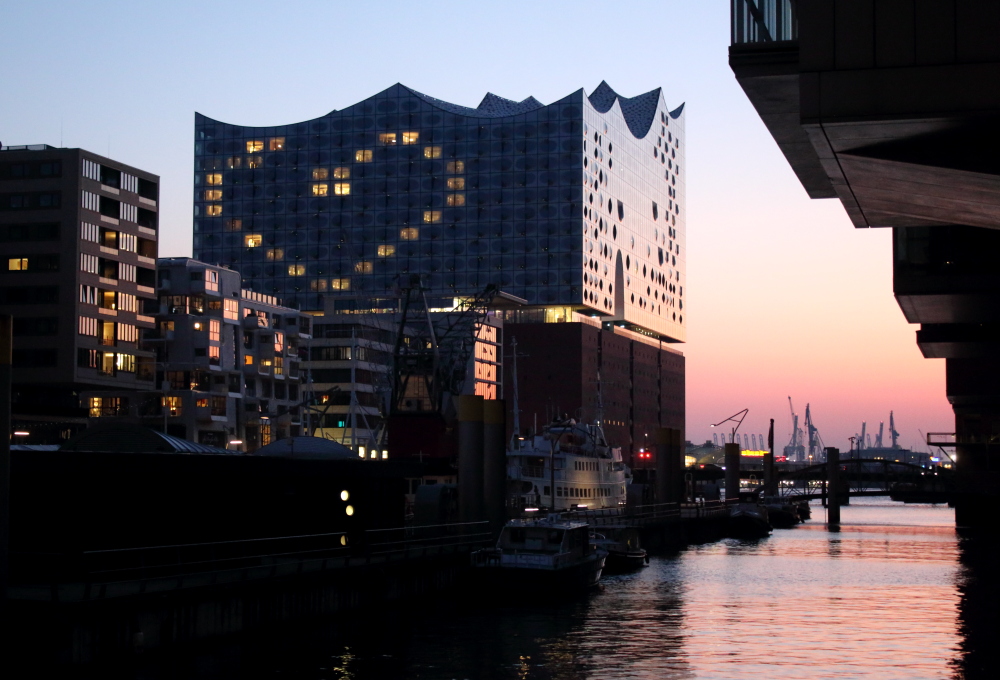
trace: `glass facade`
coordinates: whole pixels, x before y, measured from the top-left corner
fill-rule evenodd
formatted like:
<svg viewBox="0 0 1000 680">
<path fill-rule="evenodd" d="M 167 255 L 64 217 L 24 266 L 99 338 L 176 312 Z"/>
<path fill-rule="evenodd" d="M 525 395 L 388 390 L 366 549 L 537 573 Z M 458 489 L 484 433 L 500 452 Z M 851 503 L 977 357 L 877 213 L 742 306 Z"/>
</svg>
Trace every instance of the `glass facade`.
<svg viewBox="0 0 1000 680">
<path fill-rule="evenodd" d="M 546 107 L 532 98 L 517 103 L 488 94 L 477 109 L 453 105 L 397 85 L 355 105 L 311 121 L 275 127 L 242 127 L 196 115 L 194 254 L 200 260 L 229 266 L 242 272 L 245 286 L 307 311 L 320 311 L 327 295 L 390 297 L 401 276 L 419 275 L 431 298 L 448 299 L 475 294 L 490 283 L 539 307 L 563 307 L 633 325 L 669 339 L 684 341 L 683 107 L 669 111 L 659 90 L 626 100 L 603 83 L 589 97 L 582 89 Z"/>
</svg>

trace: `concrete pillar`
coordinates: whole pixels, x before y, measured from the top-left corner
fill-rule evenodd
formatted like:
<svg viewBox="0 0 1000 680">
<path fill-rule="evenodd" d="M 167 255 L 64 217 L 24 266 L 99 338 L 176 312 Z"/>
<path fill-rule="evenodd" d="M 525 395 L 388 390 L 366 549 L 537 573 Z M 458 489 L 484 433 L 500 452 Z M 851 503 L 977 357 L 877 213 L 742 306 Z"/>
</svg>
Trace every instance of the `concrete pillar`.
<svg viewBox="0 0 1000 680">
<path fill-rule="evenodd" d="M 840 453 L 838 448 L 826 447 L 827 465 L 827 523 L 831 526 L 839 526 L 840 522 Z"/>
<path fill-rule="evenodd" d="M 484 401 L 481 395 L 461 395 L 455 398 L 458 416 L 457 441 L 458 447 L 459 516 L 461 522 L 481 521 L 484 517 L 483 492 L 484 469 L 483 462 L 484 427 L 483 423 Z"/>
<path fill-rule="evenodd" d="M 684 466 L 683 449 L 681 445 L 681 430 L 672 428 L 656 428 L 654 438 L 656 449 L 656 475 L 657 479 L 656 494 L 657 503 L 673 503 L 680 502 L 684 495 Z"/>
<path fill-rule="evenodd" d="M 483 404 L 484 408 L 483 426 L 484 442 L 483 478 L 485 514 L 490 523 L 490 530 L 497 534 L 506 521 L 507 476 L 505 402 L 501 400 L 485 400 Z"/>
<path fill-rule="evenodd" d="M 774 495 L 777 491 L 776 486 L 774 460 L 774 456 L 773 451 L 768 451 L 764 456 L 764 468 L 763 472 L 764 478 L 764 495 Z"/>
<path fill-rule="evenodd" d="M 734 498 L 738 498 L 740 486 L 740 445 L 736 443 L 725 443 L 725 497 L 727 501 Z"/>
<path fill-rule="evenodd" d="M 0 315 L 0 620 L 7 620 L 7 589 L 9 572 L 10 462 L 10 443 L 12 435 L 11 410 L 12 333 L 12 315 Z"/>
</svg>

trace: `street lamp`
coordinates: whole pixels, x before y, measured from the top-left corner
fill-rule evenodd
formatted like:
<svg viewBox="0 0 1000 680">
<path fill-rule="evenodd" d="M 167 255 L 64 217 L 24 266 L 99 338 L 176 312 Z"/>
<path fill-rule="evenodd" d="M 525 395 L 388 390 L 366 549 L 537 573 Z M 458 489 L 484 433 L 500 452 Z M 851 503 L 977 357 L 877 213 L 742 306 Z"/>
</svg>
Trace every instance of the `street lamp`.
<svg viewBox="0 0 1000 680">
<path fill-rule="evenodd" d="M 748 407 L 731 416 L 719 422 L 720 423 L 711 424 L 711 427 L 716 427 L 726 422 L 731 421 L 736 423 L 735 427 L 732 428 L 731 435 L 731 440 L 734 444 L 736 442 L 735 437 L 739 427 L 748 413 Z"/>
</svg>

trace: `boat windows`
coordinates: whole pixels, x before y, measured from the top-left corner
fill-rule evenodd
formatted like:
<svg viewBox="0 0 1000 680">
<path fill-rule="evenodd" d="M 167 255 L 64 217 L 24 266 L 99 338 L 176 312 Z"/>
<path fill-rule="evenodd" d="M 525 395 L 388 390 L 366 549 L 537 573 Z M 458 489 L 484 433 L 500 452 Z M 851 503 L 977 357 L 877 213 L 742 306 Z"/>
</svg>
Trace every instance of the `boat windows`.
<svg viewBox="0 0 1000 680">
<path fill-rule="evenodd" d="M 562 531 L 558 530 L 549 530 L 547 533 L 547 542 L 550 544 L 555 544 L 557 545 L 562 543 Z"/>
</svg>

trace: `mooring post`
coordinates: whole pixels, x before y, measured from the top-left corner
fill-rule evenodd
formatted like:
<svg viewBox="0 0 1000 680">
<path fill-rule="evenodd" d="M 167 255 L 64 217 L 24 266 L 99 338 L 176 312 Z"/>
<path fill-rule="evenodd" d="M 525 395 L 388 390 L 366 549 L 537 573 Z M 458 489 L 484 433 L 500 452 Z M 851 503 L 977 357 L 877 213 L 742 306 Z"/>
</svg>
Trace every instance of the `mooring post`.
<svg viewBox="0 0 1000 680">
<path fill-rule="evenodd" d="M 484 512 L 484 398 L 478 395 L 461 395 L 456 397 L 458 421 L 458 488 L 460 521 L 465 522 L 482 521 Z"/>
<path fill-rule="evenodd" d="M 483 495 L 486 518 L 490 521 L 490 531 L 497 534 L 506 522 L 507 467 L 506 460 L 506 433 L 505 402 L 501 400 L 484 400 L 484 435 L 483 454 L 484 490 Z"/>
<path fill-rule="evenodd" d="M 840 522 L 840 497 L 839 493 L 840 481 L 840 462 L 839 449 L 831 447 L 826 448 L 827 464 L 827 524 L 831 526 L 839 526 Z"/>
<path fill-rule="evenodd" d="M 726 443 L 724 451 L 725 471 L 725 497 L 727 502 L 731 499 L 738 498 L 740 487 L 740 445 L 737 443 Z"/>
</svg>

